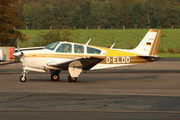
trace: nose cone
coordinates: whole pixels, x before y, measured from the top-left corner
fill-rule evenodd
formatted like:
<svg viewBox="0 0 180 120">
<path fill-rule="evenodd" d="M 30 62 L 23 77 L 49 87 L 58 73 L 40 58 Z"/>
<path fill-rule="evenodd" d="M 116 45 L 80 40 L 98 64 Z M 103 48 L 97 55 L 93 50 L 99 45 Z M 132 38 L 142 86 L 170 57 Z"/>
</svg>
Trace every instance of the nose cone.
<svg viewBox="0 0 180 120">
<path fill-rule="evenodd" d="M 22 53 L 21 52 L 17 52 L 12 55 L 16 57 L 21 57 L 22 55 Z"/>
</svg>

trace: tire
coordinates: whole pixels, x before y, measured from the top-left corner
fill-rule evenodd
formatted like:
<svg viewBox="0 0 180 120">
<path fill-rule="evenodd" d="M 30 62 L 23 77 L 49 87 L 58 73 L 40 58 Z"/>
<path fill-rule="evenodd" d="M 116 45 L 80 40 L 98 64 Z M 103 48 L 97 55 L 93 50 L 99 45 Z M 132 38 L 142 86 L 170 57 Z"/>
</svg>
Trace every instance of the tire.
<svg viewBox="0 0 180 120">
<path fill-rule="evenodd" d="M 52 75 L 51 73 L 51 80 L 54 81 L 58 81 L 59 79 L 59 75 L 57 73 L 53 73 Z"/>
<path fill-rule="evenodd" d="M 20 78 L 21 83 L 22 82 L 26 82 L 27 78 L 25 76 L 23 80 L 23 74 Z"/>
<path fill-rule="evenodd" d="M 77 81 L 77 77 L 71 77 L 69 74 L 68 79 L 68 81 L 71 82 L 76 82 Z"/>
</svg>

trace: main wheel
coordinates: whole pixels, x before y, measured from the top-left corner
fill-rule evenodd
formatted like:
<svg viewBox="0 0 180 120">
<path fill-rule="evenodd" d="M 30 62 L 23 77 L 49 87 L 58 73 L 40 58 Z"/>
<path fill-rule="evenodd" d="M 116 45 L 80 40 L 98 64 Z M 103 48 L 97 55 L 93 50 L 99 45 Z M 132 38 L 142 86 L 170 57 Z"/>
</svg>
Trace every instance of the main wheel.
<svg viewBox="0 0 180 120">
<path fill-rule="evenodd" d="M 76 82 L 77 81 L 77 77 L 71 77 L 69 74 L 68 79 L 68 81 L 71 82 Z"/>
<path fill-rule="evenodd" d="M 22 82 L 26 82 L 27 78 L 25 77 L 23 77 L 23 74 L 20 78 L 21 83 Z"/>
<path fill-rule="evenodd" d="M 54 81 L 58 81 L 59 79 L 59 75 L 57 73 L 53 73 L 52 75 L 51 73 L 51 80 Z"/>
</svg>

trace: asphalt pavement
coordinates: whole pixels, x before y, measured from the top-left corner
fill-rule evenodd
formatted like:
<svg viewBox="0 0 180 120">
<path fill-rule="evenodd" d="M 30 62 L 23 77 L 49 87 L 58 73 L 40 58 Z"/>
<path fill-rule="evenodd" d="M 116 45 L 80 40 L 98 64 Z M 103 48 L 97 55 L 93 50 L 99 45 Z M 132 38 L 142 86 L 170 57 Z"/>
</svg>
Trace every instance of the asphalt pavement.
<svg viewBox="0 0 180 120">
<path fill-rule="evenodd" d="M 17 120 L 21 119 L 26 120 L 44 120 L 52 119 L 57 120 L 62 119 L 69 120 L 73 119 L 74 120 L 97 120 L 101 119 L 108 120 L 180 120 L 180 59 L 172 59 L 168 60 L 164 60 L 156 62 L 116 68 L 112 69 L 109 69 L 84 72 L 80 75 L 77 82 L 73 83 L 69 83 L 67 79 L 68 73 L 67 71 L 62 71 L 60 75 L 60 79 L 57 83 L 50 80 L 50 72 L 44 73 L 30 72 L 27 75 L 28 81 L 24 83 L 20 82 L 19 79 L 22 71 L 22 67 L 21 63 L 15 63 L 0 65 L 0 120 Z"/>
</svg>

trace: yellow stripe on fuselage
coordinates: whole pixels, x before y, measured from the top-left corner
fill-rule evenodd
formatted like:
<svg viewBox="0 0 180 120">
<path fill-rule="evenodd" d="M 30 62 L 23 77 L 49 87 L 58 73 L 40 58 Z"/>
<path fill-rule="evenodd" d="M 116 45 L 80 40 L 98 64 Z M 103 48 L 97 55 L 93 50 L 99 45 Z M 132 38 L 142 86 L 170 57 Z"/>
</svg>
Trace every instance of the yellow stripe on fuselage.
<svg viewBox="0 0 180 120">
<path fill-rule="evenodd" d="M 37 57 L 41 58 L 39 57 L 52 58 L 61 58 L 70 59 L 74 59 L 78 57 L 91 57 L 89 56 L 93 57 L 91 56 L 96 57 L 104 57 L 104 55 L 89 54 L 81 54 L 67 53 L 27 53 L 23 55 L 25 56 L 23 57 Z"/>
<path fill-rule="evenodd" d="M 134 53 L 128 52 L 117 50 L 106 48 L 99 47 L 93 46 L 89 46 L 92 47 L 99 49 L 105 50 L 107 52 L 105 56 L 136 56 L 140 54 L 136 54 Z"/>
</svg>

